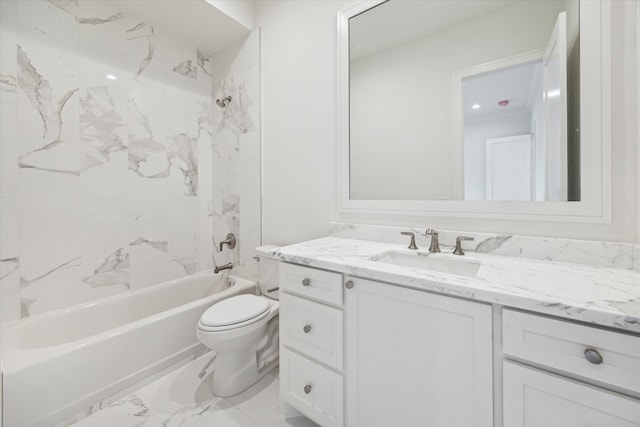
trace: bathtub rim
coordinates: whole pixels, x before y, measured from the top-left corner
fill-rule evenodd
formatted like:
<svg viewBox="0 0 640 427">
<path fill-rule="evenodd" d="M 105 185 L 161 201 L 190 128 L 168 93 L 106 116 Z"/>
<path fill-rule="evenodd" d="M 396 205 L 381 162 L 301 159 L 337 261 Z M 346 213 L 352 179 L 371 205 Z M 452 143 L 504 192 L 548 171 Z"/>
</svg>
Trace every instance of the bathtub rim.
<svg viewBox="0 0 640 427">
<path fill-rule="evenodd" d="M 229 290 L 248 290 L 252 288 L 257 288 L 257 282 L 249 279 L 231 275 L 217 275 L 207 271 L 163 282 L 143 288 L 131 290 L 99 299 L 82 303 L 72 306 L 46 312 L 2 324 L 0 328 L 0 366 L 5 376 L 9 373 L 18 372 L 51 357 L 63 356 L 85 346 L 120 335 L 135 327 L 142 327 L 175 314 L 184 310 L 188 310 L 217 299 L 220 294 Z M 171 308 L 98 333 L 62 343 L 49 346 L 37 347 L 21 347 L 13 345 L 15 336 L 24 325 L 52 317 L 63 316 L 68 312 L 91 309 L 94 305 L 111 303 L 130 298 L 136 295 L 152 293 L 160 286 L 164 288 L 178 284 L 186 279 L 194 279 L 208 277 L 219 277 L 221 281 L 231 278 L 236 280 L 234 286 L 225 288 L 219 292 Z"/>
</svg>

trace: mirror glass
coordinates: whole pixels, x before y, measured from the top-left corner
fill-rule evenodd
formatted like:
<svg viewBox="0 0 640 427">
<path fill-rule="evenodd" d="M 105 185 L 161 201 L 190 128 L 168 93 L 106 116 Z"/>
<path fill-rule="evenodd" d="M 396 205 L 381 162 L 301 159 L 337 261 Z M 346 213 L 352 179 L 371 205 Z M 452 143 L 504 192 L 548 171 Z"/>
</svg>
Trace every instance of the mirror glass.
<svg viewBox="0 0 640 427">
<path fill-rule="evenodd" d="M 580 201 L 580 49 L 578 0 L 433 0 L 427 1 L 389 0 L 349 19 L 349 198 L 353 200 L 484 200 L 507 201 Z"/>
</svg>

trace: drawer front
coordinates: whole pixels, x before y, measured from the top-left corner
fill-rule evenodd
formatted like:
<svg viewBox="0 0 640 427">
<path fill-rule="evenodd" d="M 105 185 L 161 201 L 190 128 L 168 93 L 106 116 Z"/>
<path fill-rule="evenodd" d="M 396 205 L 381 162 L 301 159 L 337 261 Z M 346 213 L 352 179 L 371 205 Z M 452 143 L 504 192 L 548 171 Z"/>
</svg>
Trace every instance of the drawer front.
<svg viewBox="0 0 640 427">
<path fill-rule="evenodd" d="M 283 344 L 332 367 L 341 370 L 343 365 L 343 315 L 342 310 L 327 306 L 291 295 L 283 293 L 280 298 L 280 338 Z"/>
<path fill-rule="evenodd" d="M 503 393 L 504 399 L 503 408 L 504 414 L 503 425 L 510 427 L 545 426 L 580 427 L 589 426 L 616 427 L 640 427 L 640 401 L 592 386 L 506 361 L 503 366 Z"/>
<path fill-rule="evenodd" d="M 343 298 L 342 293 L 342 274 L 291 264 L 281 263 L 279 272 L 280 276 L 280 288 L 288 292 L 303 296 L 312 298 L 336 305 L 342 305 Z"/>
<path fill-rule="evenodd" d="M 280 353 L 280 384 L 281 394 L 287 403 L 304 414 L 311 419 L 324 427 L 343 427 L 343 380 L 342 376 L 308 360 L 304 357 L 284 349 Z"/>
<path fill-rule="evenodd" d="M 640 393 L 640 336 L 633 336 L 572 323 L 503 309 L 503 348 L 505 354 L 537 363 L 580 376 Z M 597 361 L 601 356 L 601 363 L 592 363 Z M 588 355 L 592 361 L 588 361 Z"/>
</svg>

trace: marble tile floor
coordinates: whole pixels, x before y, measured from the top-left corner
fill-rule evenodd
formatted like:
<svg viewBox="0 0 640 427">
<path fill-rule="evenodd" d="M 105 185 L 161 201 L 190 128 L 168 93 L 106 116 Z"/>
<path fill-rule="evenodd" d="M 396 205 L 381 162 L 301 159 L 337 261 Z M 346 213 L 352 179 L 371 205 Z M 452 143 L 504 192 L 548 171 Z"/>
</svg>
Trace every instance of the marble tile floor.
<svg viewBox="0 0 640 427">
<path fill-rule="evenodd" d="M 210 371 L 201 380 L 199 376 L 213 356 L 210 352 L 190 363 L 166 375 L 72 425 L 74 427 L 308 427 L 319 427 L 314 423 L 303 417 L 284 419 L 279 412 L 279 381 L 277 368 L 247 390 L 231 398 L 221 398 L 213 395 L 210 388 L 212 376 Z"/>
</svg>

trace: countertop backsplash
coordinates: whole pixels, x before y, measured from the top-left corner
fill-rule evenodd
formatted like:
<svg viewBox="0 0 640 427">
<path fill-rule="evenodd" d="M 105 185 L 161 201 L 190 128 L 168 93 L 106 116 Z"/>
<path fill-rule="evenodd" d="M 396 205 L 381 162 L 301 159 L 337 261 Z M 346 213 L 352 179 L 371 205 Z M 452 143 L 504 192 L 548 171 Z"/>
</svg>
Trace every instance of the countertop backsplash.
<svg viewBox="0 0 640 427">
<path fill-rule="evenodd" d="M 443 251 L 450 250 L 455 246 L 455 240 L 457 236 L 466 236 L 473 237 L 474 241 L 463 241 L 463 248 L 467 251 L 497 255 L 519 257 L 595 266 L 640 270 L 640 245 L 636 244 L 568 239 L 509 235 L 447 230 L 438 230 L 440 245 Z M 416 236 L 416 243 L 419 248 L 428 248 L 430 243 L 430 236 L 426 236 L 426 229 L 405 227 L 354 224 L 350 223 L 331 222 L 330 236 L 340 237 L 399 244 L 409 243 L 409 237 L 400 235 L 400 231 L 413 231 Z"/>
</svg>

